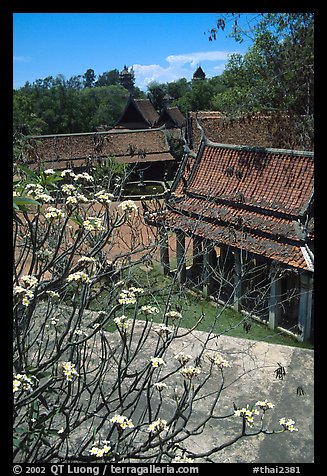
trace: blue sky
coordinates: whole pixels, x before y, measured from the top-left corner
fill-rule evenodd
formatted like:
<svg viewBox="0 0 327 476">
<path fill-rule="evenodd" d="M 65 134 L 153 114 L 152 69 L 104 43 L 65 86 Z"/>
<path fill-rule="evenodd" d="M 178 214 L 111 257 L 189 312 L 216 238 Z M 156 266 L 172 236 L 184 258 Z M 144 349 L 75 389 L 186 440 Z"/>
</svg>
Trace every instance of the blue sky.
<svg viewBox="0 0 327 476">
<path fill-rule="evenodd" d="M 223 14 L 217 13 L 13 13 L 13 48 L 14 52 L 13 67 L 14 89 L 24 85 L 26 81 L 32 82 L 38 79 L 61 74 L 67 79 L 75 75 L 83 75 L 87 69 L 92 68 L 97 75 L 116 68 L 121 71 L 125 64 L 134 69 L 136 86 L 144 90 L 150 81 L 155 80 L 161 83 L 173 81 L 183 77 L 190 81 L 195 70 L 200 64 L 208 78 L 221 74 L 230 54 L 236 52 L 243 53 L 248 49 L 250 42 L 239 44 L 227 37 L 225 32 L 220 32 L 217 41 L 209 42 L 207 31 L 215 25 L 217 19 Z M 243 19 L 251 19 L 255 14 L 250 14 Z"/>
</svg>

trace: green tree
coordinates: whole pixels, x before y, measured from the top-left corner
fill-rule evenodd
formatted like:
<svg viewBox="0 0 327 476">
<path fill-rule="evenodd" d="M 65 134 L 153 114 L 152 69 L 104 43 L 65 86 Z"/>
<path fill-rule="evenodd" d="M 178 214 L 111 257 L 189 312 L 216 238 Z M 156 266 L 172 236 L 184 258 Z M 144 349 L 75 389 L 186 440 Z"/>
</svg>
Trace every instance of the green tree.
<svg viewBox="0 0 327 476">
<path fill-rule="evenodd" d="M 267 13 L 258 15 L 256 21 L 250 29 L 244 30 L 241 26 L 241 14 L 233 17 L 232 29 L 229 33 L 236 41 L 241 42 L 246 34 L 253 39 L 253 45 L 243 57 L 234 54 L 230 59 L 221 77 L 227 87 L 226 91 L 218 94 L 212 102 L 218 107 L 224 107 L 226 112 L 234 115 L 256 111 L 267 113 L 278 117 L 282 114 L 294 117 L 294 121 L 297 131 L 302 130 L 301 134 L 305 143 L 312 144 L 313 137 L 314 89 L 314 13 Z M 226 33 L 227 17 L 211 30 L 211 41 L 216 39 L 220 29 Z"/>
<path fill-rule="evenodd" d="M 160 83 L 156 81 L 153 81 L 148 84 L 147 89 L 148 90 L 147 95 L 156 110 L 159 111 L 163 108 L 165 103 L 164 98 L 167 93 L 167 85 L 163 83 Z"/>
<path fill-rule="evenodd" d="M 119 73 L 118 69 L 115 69 L 110 71 L 102 73 L 102 74 L 98 76 L 98 78 L 95 84 L 96 87 L 104 86 L 119 85 Z"/>
<path fill-rule="evenodd" d="M 81 75 L 76 75 L 69 78 L 69 80 L 67 82 L 67 88 L 72 89 L 78 90 L 82 89 L 83 85 L 82 79 Z"/>
<path fill-rule="evenodd" d="M 85 88 L 90 88 L 94 86 L 95 84 L 95 80 L 96 76 L 94 70 L 90 68 L 84 73 L 83 77 L 84 83 L 83 83 Z"/>
<path fill-rule="evenodd" d="M 44 120 L 36 115 L 33 111 L 33 105 L 31 96 L 26 95 L 20 91 L 13 91 L 13 132 L 20 132 L 24 134 L 38 134 L 42 132 L 47 126 Z"/>
<path fill-rule="evenodd" d="M 176 100 L 182 97 L 188 92 L 190 91 L 190 83 L 185 79 L 187 78 L 181 78 L 177 80 L 167 83 L 167 92 L 169 96 Z"/>
<path fill-rule="evenodd" d="M 120 85 L 112 85 L 93 88 L 88 88 L 81 91 L 80 99 L 81 101 L 81 108 L 84 118 L 83 131 L 90 131 L 101 125 L 113 126 L 121 114 L 129 96 L 128 91 Z"/>
<path fill-rule="evenodd" d="M 314 13 L 266 13 L 258 15 L 257 23 L 249 30 L 245 31 L 240 25 L 240 16 L 234 16 L 233 27 L 229 35 L 239 42 L 247 35 L 252 37 L 253 45 L 245 55 L 232 55 L 222 75 L 223 81 L 228 88 L 239 88 L 238 100 L 234 104 L 235 112 L 262 111 L 277 111 L 296 115 L 313 114 L 314 57 L 313 49 L 314 29 Z M 225 29 L 228 20 L 224 20 L 215 30 L 212 39 L 216 39 L 219 30 Z"/>
<path fill-rule="evenodd" d="M 49 134 L 83 132 L 91 131 L 100 125 L 104 124 L 111 126 L 117 121 L 126 103 L 128 96 L 126 89 L 119 85 L 88 87 L 82 88 L 81 76 L 73 76 L 67 81 L 62 74 L 55 77 L 49 77 L 37 80 L 32 84 L 28 83 L 23 87 L 14 91 L 13 118 L 14 131 L 24 132 L 26 134 Z"/>
</svg>

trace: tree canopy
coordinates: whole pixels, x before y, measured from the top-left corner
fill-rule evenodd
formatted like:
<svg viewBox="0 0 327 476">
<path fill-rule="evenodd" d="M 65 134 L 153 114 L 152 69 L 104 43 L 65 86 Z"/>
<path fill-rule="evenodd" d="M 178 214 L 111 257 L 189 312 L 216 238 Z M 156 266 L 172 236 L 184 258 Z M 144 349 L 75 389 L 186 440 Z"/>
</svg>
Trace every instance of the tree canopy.
<svg viewBox="0 0 327 476">
<path fill-rule="evenodd" d="M 214 106 L 229 112 L 250 112 L 254 111 L 274 113 L 275 111 L 299 116 L 313 114 L 314 60 L 314 17 L 313 13 L 268 13 L 258 15 L 257 21 L 250 29 L 246 31 L 240 27 L 239 17 L 233 16 L 234 20 L 229 34 L 238 42 L 242 42 L 244 35 L 251 36 L 254 44 L 244 56 L 238 54 L 232 55 L 221 77 L 226 87 L 226 91 L 217 95 L 213 101 Z M 217 39 L 219 30 L 225 30 L 229 17 L 225 19 L 218 19 L 217 28 L 210 29 L 211 41 Z"/>
<path fill-rule="evenodd" d="M 117 121 L 125 106 L 129 93 L 124 87 L 120 86 L 116 78 L 116 70 L 104 73 L 96 80 L 93 70 L 89 69 L 83 76 L 74 76 L 66 80 L 62 74 L 55 77 L 50 76 L 44 79 L 38 79 L 33 84 L 27 83 L 20 89 L 14 90 L 13 99 L 13 113 L 14 130 L 25 133 L 46 134 L 85 132 L 94 130 L 101 125 L 111 126 Z M 140 91 L 136 89 L 136 94 L 143 95 Z"/>
<path fill-rule="evenodd" d="M 278 116 L 287 115 L 295 118 L 296 127 L 300 134 L 305 134 L 308 142 L 313 139 L 314 54 L 313 48 L 314 34 L 314 13 L 263 13 L 258 14 L 251 26 L 246 30 L 242 27 L 241 14 L 227 14 L 217 20 L 216 26 L 209 30 L 209 41 L 216 41 L 220 34 L 231 36 L 238 42 L 242 42 L 245 35 L 251 37 L 252 45 L 244 55 L 238 54 L 231 55 L 222 74 L 205 80 L 189 81 L 184 78 L 165 83 L 154 81 L 149 83 L 146 94 L 135 87 L 135 97 L 148 97 L 159 112 L 165 106 L 168 97 L 171 105 L 179 107 L 185 115 L 187 111 L 208 110 L 218 110 L 230 117 L 245 114 L 260 113 Z M 105 72 L 96 77 L 93 69 L 89 68 L 83 75 L 74 76 L 66 80 L 63 75 L 36 80 L 33 84 L 27 83 L 21 88 L 14 91 L 14 129 L 28 133 L 62 133 L 91 131 L 104 124 L 111 127 L 119 117 L 129 96 L 129 92 L 119 84 L 119 69 Z"/>
</svg>

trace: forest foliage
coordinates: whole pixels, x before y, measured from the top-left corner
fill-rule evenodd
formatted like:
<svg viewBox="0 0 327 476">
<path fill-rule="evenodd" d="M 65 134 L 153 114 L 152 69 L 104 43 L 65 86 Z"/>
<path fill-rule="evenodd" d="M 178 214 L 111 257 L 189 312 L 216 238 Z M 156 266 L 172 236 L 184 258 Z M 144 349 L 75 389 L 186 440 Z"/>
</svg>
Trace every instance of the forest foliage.
<svg viewBox="0 0 327 476">
<path fill-rule="evenodd" d="M 145 92 L 135 86 L 135 97 L 149 98 L 159 112 L 164 105 L 166 94 L 171 97 L 171 105 L 178 106 L 185 115 L 188 111 L 209 110 L 218 110 L 229 116 L 257 113 L 272 114 L 285 114 L 298 118 L 305 117 L 305 127 L 309 134 L 313 135 L 314 55 L 314 13 L 266 13 L 259 14 L 256 21 L 246 30 L 241 28 L 241 14 L 228 14 L 218 19 L 216 25 L 208 30 L 208 41 L 218 41 L 220 35 L 232 36 L 236 42 L 242 42 L 245 35 L 252 38 L 252 45 L 244 55 L 238 54 L 231 54 L 222 74 L 205 80 L 189 81 L 185 78 L 166 83 L 153 82 L 149 83 Z M 13 107 L 14 131 L 30 134 L 70 133 L 92 131 L 103 124 L 111 128 L 119 118 L 129 97 L 129 91 L 120 85 L 118 68 L 96 76 L 93 69 L 89 68 L 83 75 L 78 75 L 67 79 L 62 75 L 35 80 L 32 84 L 28 82 L 22 87 L 13 91 Z"/>
</svg>

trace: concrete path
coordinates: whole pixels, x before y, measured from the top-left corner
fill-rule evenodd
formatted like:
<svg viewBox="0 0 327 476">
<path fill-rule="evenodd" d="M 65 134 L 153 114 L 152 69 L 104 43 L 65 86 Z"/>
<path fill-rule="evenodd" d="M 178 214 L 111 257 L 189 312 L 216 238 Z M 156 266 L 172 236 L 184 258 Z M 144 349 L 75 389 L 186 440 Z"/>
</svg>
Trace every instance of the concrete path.
<svg viewBox="0 0 327 476">
<path fill-rule="evenodd" d="M 214 414 L 216 418 L 210 421 L 203 432 L 189 438 L 184 445 L 187 450 L 199 454 L 204 454 L 229 441 L 242 432 L 242 418 L 233 415 L 234 407 L 242 408 L 248 404 L 252 406 L 259 400 L 268 400 L 276 406 L 265 414 L 265 427 L 271 430 L 281 430 L 279 420 L 284 417 L 294 419 L 298 432 L 286 432 L 278 434 L 245 437 L 211 456 L 211 462 L 238 463 L 314 463 L 313 439 L 314 435 L 314 354 L 313 350 L 285 346 L 220 335 L 209 335 L 204 332 L 179 329 L 178 337 L 174 339 L 163 356 L 166 366 L 161 370 L 160 379 L 178 367 L 175 355 L 182 351 L 192 356 L 192 361 L 187 365 L 194 365 L 205 346 L 206 351 L 218 351 L 231 365 L 224 370 L 223 388 Z M 211 405 L 223 380 L 219 370 L 205 384 L 194 403 L 192 416 L 187 427 L 193 429 L 209 415 Z M 166 378 L 167 387 L 162 393 L 164 405 L 160 411 L 160 417 L 168 420 L 176 410 L 175 389 L 183 390 L 183 378 L 178 372 Z M 148 363 L 155 350 L 158 335 L 155 331 L 159 324 L 147 323 L 149 332 L 132 366 L 138 367 Z M 89 341 L 91 360 L 97 365 L 102 356 L 101 339 L 95 336 Z M 121 349 L 121 338 L 118 332 L 103 332 L 111 349 Z M 135 322 L 132 346 L 136 346 L 143 332 L 145 323 L 139 320 Z M 210 362 L 203 356 L 200 361 L 201 373 L 197 378 L 204 381 Z M 84 315 L 85 325 L 96 317 L 97 313 L 93 311 L 85 311 Z M 69 311 L 69 307 L 58 308 L 57 317 L 63 320 Z M 286 374 L 279 378 L 275 371 L 282 367 Z M 81 441 L 89 428 L 81 428 L 79 437 Z M 108 372 L 107 376 L 109 385 L 114 372 Z M 140 407 L 133 416 L 137 422 L 138 412 L 144 412 Z M 63 424 L 58 420 L 58 429 Z M 78 437 L 75 448 L 79 447 Z M 221 417 L 231 415 L 230 419 Z M 43 314 L 41 306 L 39 314 Z"/>
<path fill-rule="evenodd" d="M 310 350 L 267 343 L 225 336 L 218 336 L 209 341 L 207 348 L 220 353 L 231 363 L 231 367 L 225 369 L 225 388 L 220 397 L 218 411 L 220 415 L 233 413 L 233 401 L 238 408 L 266 399 L 275 404 L 275 408 L 267 413 L 265 419 L 268 429 L 281 430 L 279 419 L 283 417 L 294 419 L 299 432 L 285 432 L 281 434 L 263 435 L 243 439 L 212 456 L 212 461 L 217 462 L 246 463 L 312 463 L 314 459 L 313 451 L 314 395 L 314 352 Z M 192 439 L 193 449 L 188 442 L 188 449 L 203 453 L 235 436 L 241 429 L 241 419 L 234 417 L 230 419 L 217 419 L 198 437 Z M 165 358 L 168 373 L 174 360 L 173 355 L 181 351 L 196 357 L 200 352 L 207 337 L 206 332 L 194 331 L 187 338 L 177 339 L 172 343 Z M 199 421 L 208 414 L 210 399 L 201 401 L 195 407 L 195 419 Z M 218 380 L 210 379 L 206 386 L 207 393 L 214 392 L 219 384 Z M 281 365 L 285 371 L 283 378 L 276 377 L 276 370 Z"/>
</svg>

